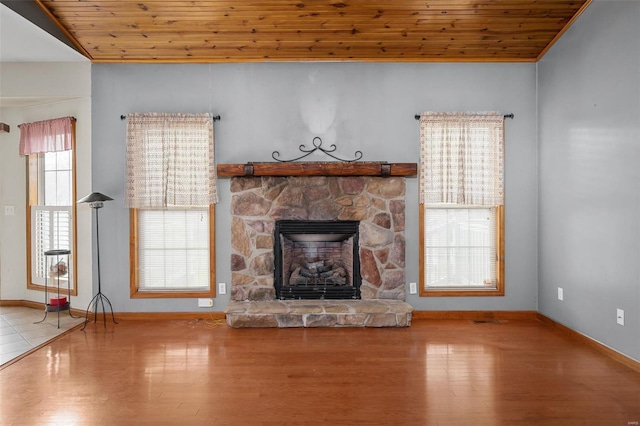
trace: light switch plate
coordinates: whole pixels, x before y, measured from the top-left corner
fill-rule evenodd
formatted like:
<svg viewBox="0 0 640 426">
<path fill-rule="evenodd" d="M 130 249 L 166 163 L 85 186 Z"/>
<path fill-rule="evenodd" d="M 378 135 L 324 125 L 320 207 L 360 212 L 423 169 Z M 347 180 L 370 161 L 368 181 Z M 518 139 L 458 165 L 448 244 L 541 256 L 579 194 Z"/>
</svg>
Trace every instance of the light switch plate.
<svg viewBox="0 0 640 426">
<path fill-rule="evenodd" d="M 226 283 L 219 283 L 218 286 L 218 293 L 221 294 L 226 294 L 227 290 L 226 285 Z"/>
<path fill-rule="evenodd" d="M 417 294 L 417 284 L 415 282 L 411 282 L 410 284 L 409 282 L 409 293 L 412 294 Z"/>
</svg>

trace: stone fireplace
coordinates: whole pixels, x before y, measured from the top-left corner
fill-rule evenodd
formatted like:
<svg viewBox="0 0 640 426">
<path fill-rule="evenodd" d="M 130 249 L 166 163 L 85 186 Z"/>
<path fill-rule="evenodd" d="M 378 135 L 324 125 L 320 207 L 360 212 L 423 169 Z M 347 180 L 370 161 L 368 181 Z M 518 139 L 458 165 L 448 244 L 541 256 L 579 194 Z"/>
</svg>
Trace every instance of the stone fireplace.
<svg viewBox="0 0 640 426">
<path fill-rule="evenodd" d="M 218 164 L 218 177 L 231 177 L 231 300 L 225 309 L 227 324 L 232 327 L 405 327 L 410 325 L 412 308 L 405 301 L 405 177 L 417 175 L 417 163 L 332 162 Z"/>
<path fill-rule="evenodd" d="M 359 239 L 354 251 L 357 255 L 360 268 L 361 283 L 359 287 L 360 297 L 365 300 L 378 299 L 405 300 L 405 181 L 403 177 L 335 176 L 313 176 L 309 177 L 233 177 L 231 181 L 232 239 L 231 268 L 232 272 L 231 297 L 234 301 L 254 300 L 275 300 L 277 295 L 275 284 L 276 256 L 274 252 L 276 221 L 326 221 L 342 221 L 357 222 Z"/>
</svg>

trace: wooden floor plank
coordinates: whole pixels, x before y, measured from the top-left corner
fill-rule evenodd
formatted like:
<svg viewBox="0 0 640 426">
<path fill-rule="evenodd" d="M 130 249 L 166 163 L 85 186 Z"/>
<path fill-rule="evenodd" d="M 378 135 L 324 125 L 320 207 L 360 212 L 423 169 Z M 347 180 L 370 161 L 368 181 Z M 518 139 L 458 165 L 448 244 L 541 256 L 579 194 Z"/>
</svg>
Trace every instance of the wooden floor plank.
<svg viewBox="0 0 640 426">
<path fill-rule="evenodd" d="M 109 324 L 106 332 L 101 324 L 72 332 L 0 371 L 0 424 L 122 424 L 311 425 L 331 424 L 400 425 L 579 425 L 625 425 L 640 421 L 640 374 L 544 322 L 533 320 L 505 320 L 498 323 L 476 324 L 469 320 L 414 320 L 410 328 L 375 329 L 341 328 L 307 329 L 234 329 L 204 321 L 182 320 L 122 321 L 117 325 Z"/>
</svg>

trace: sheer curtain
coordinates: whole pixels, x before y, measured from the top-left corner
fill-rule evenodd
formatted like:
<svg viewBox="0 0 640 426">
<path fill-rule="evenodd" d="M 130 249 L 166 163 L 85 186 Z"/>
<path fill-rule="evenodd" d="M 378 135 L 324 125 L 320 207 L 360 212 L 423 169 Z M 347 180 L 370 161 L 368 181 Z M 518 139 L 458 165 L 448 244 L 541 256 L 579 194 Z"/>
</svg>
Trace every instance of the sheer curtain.
<svg viewBox="0 0 640 426">
<path fill-rule="evenodd" d="M 504 116 L 496 113 L 480 113 L 476 114 L 458 113 L 439 113 L 427 112 L 420 115 L 421 152 L 420 175 L 420 203 L 428 205 L 447 204 L 485 206 L 496 206 L 504 204 L 504 183 L 503 179 L 504 159 Z"/>
<path fill-rule="evenodd" d="M 129 114 L 127 118 L 127 149 L 126 206 L 132 208 L 195 207 L 204 207 L 218 202 L 215 180 L 213 122 L 209 114 L 181 114 L 147 113 L 145 114 Z"/>
<path fill-rule="evenodd" d="M 20 155 L 29 155 L 39 153 L 71 150 L 72 146 L 72 122 L 75 118 L 69 117 L 60 118 L 29 123 L 24 123 L 19 125 L 20 131 L 20 140 L 19 151 Z"/>
</svg>

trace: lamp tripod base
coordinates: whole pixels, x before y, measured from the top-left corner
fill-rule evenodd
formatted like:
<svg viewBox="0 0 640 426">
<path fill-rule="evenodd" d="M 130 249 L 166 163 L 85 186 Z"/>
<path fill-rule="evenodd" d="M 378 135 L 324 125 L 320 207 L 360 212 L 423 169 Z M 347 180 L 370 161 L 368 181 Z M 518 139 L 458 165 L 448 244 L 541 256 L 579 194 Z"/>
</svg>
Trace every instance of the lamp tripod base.
<svg viewBox="0 0 640 426">
<path fill-rule="evenodd" d="M 92 305 L 93 305 L 94 319 L 95 324 L 97 320 L 98 308 L 98 303 L 100 303 L 102 307 L 103 313 L 104 326 L 106 329 L 106 313 L 105 306 L 104 302 L 106 301 L 109 306 L 114 324 L 118 324 L 115 319 L 113 309 L 110 301 L 100 290 L 92 299 L 89 304 L 86 312 L 84 325 L 81 330 L 81 331 L 85 329 L 88 321 L 88 315 L 90 311 Z"/>
</svg>

